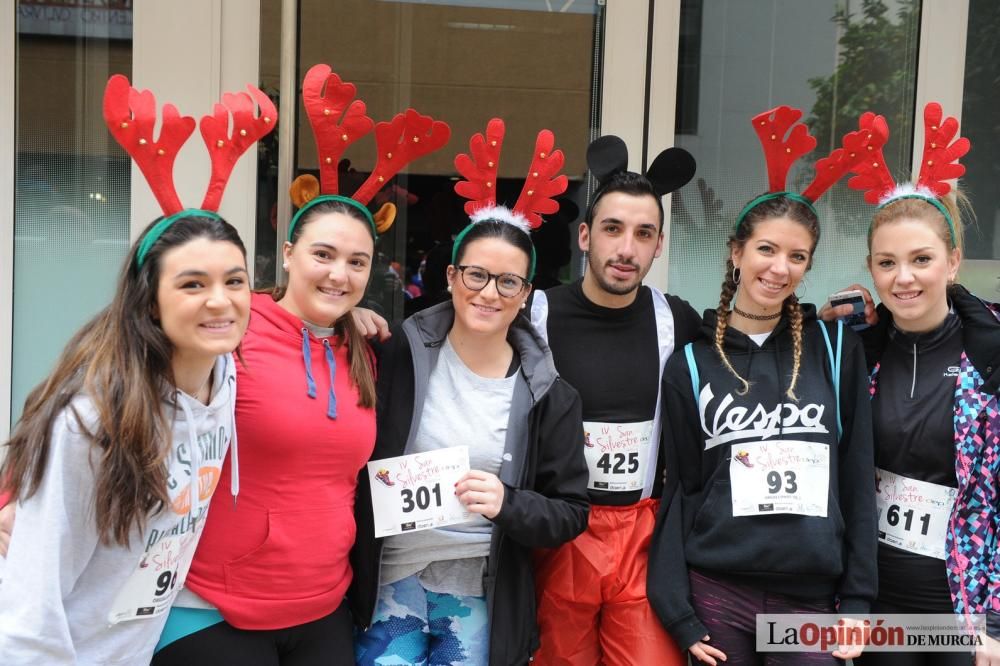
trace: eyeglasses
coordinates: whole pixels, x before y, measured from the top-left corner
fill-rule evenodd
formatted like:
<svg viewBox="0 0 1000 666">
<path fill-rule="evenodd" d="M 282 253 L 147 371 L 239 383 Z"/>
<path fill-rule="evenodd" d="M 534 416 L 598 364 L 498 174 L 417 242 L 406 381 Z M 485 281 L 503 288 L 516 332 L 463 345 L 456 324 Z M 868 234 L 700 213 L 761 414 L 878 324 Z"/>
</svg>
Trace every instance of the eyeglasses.
<svg viewBox="0 0 1000 666">
<path fill-rule="evenodd" d="M 461 274 L 463 285 L 473 291 L 482 291 L 489 283 L 491 279 L 495 281 L 497 291 L 502 297 L 511 298 L 520 294 L 528 283 L 526 279 L 512 273 L 492 274 L 482 267 L 469 265 L 460 265 L 456 268 Z"/>
</svg>

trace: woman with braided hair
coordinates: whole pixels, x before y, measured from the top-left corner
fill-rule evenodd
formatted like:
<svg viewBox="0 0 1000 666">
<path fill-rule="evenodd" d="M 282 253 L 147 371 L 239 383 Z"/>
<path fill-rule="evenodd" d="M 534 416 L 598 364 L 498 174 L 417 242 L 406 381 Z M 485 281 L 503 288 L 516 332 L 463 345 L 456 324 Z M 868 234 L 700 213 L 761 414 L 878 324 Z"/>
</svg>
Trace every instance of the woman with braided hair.
<svg viewBox="0 0 1000 666">
<path fill-rule="evenodd" d="M 774 155 L 803 154 L 815 144 L 801 126 L 792 127 L 801 113 L 782 106 L 752 119 L 767 153 L 772 188 L 745 206 L 727 243 L 729 250 L 718 308 L 705 312 L 700 338 L 671 356 L 664 373 L 664 442 L 667 476 L 650 554 L 648 597 L 668 632 L 697 662 L 749 664 L 831 664 L 860 655 L 861 646 L 839 645 L 827 652 L 757 654 L 757 613 L 841 613 L 847 626 L 857 626 L 876 593 L 874 504 L 869 492 L 873 463 L 871 425 L 862 345 L 858 337 L 841 326 L 818 322 L 814 305 L 799 303 L 795 292 L 812 264 L 821 229 L 813 201 L 852 167 L 851 157 L 864 151 L 867 134 L 858 131 L 844 137 L 844 148 L 817 162 L 816 179 L 801 195 L 782 189 L 789 163 Z M 787 142 L 779 140 L 793 127 Z"/>
</svg>

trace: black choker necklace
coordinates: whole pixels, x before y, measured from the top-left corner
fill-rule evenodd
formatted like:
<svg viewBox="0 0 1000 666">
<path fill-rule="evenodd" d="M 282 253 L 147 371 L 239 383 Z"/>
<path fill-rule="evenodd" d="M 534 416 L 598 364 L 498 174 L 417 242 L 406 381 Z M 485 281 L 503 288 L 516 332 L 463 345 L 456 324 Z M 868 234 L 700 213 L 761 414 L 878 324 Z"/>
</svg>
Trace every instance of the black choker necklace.
<svg viewBox="0 0 1000 666">
<path fill-rule="evenodd" d="M 780 318 L 781 314 L 782 314 L 780 310 L 776 313 L 769 315 L 760 315 L 748 313 L 741 310 L 734 305 L 732 311 L 745 318 L 756 321 L 768 321 Z"/>
</svg>

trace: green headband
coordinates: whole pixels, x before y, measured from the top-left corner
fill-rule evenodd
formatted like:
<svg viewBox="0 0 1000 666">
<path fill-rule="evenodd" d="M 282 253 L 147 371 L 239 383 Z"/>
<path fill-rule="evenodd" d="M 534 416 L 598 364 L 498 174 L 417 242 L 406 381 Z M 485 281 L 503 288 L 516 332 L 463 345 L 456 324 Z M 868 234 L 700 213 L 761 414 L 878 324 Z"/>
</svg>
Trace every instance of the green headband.
<svg viewBox="0 0 1000 666">
<path fill-rule="evenodd" d="M 370 225 L 372 235 L 374 240 L 378 241 L 378 235 L 374 218 L 372 214 L 365 205 L 351 198 L 335 194 L 318 196 L 305 203 L 294 215 L 289 225 L 288 236 L 288 242 L 293 242 L 293 234 L 297 224 L 304 213 L 319 203 L 328 202 L 339 202 L 350 206 L 361 212 Z"/>
<path fill-rule="evenodd" d="M 482 220 L 479 222 L 472 222 L 463 229 L 454 240 L 451 261 L 452 265 L 456 265 L 458 248 L 460 247 L 461 243 L 470 230 L 478 224 L 488 221 L 493 221 L 510 224 L 504 220 L 491 218 L 488 220 Z M 530 283 L 535 275 L 536 263 L 536 250 L 532 241 L 531 249 L 529 273 L 526 280 Z"/>
<path fill-rule="evenodd" d="M 809 208 L 817 218 L 819 217 L 812 201 L 798 194 L 790 192 L 770 192 L 757 197 L 748 203 L 741 211 L 734 226 L 734 232 L 738 230 L 745 218 L 753 208 L 764 202 L 784 197 L 798 202 L 803 204 Z"/>
<path fill-rule="evenodd" d="M 950 214 L 942 203 L 937 198 L 928 196 L 915 192 L 894 197 L 879 205 L 877 209 L 878 211 L 897 201 L 904 199 L 916 199 L 924 201 L 935 207 L 944 217 L 948 225 L 953 249 L 957 247 L 957 243 L 954 222 Z M 868 237 L 871 238 L 872 229 L 870 223 Z"/>
<path fill-rule="evenodd" d="M 148 253 L 167 229 L 180 219 L 188 217 L 203 217 L 219 221 L 223 220 L 216 212 L 200 209 L 186 209 L 172 215 L 165 217 L 159 221 L 143 236 L 136 253 L 136 262 L 137 268 L 141 269 Z"/>
</svg>

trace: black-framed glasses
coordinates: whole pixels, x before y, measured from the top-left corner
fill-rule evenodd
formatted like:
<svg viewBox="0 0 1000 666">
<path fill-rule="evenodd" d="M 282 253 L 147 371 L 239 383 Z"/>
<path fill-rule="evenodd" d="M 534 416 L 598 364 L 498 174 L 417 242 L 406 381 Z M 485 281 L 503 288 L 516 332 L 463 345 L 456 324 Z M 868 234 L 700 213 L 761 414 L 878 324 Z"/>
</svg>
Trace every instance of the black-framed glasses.
<svg viewBox="0 0 1000 666">
<path fill-rule="evenodd" d="M 471 265 L 458 265 L 457 269 L 460 273 L 464 286 L 473 291 L 481 291 L 488 285 L 491 280 L 495 281 L 497 291 L 502 297 L 511 298 L 520 294 L 528 283 L 526 279 L 513 273 L 492 274 L 482 267 Z"/>
</svg>

